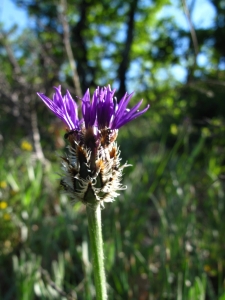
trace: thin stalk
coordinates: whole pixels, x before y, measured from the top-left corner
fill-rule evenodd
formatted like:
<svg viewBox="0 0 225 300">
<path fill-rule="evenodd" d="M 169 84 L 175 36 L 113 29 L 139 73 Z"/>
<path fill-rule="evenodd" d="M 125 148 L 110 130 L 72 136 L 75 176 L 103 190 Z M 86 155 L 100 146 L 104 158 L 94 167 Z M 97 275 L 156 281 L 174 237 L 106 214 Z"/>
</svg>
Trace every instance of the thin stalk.
<svg viewBox="0 0 225 300">
<path fill-rule="evenodd" d="M 102 238 L 101 215 L 101 211 L 100 204 L 96 204 L 98 205 L 87 205 L 86 207 L 88 219 L 88 224 L 90 239 L 92 253 L 93 267 L 94 277 L 96 292 L 96 299 L 99 300 L 107 300 L 106 282 L 104 266 L 103 242 Z"/>
</svg>

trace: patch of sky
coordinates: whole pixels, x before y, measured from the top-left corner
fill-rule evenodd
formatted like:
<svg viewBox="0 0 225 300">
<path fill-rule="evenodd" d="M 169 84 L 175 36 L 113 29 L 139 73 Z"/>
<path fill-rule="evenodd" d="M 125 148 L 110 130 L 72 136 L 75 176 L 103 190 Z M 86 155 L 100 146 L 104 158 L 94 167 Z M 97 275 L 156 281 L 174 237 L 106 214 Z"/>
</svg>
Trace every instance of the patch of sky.
<svg viewBox="0 0 225 300">
<path fill-rule="evenodd" d="M 153 66 L 153 62 L 151 61 L 146 61 L 145 63 L 145 67 L 146 71 L 148 68 L 150 70 Z"/>
<path fill-rule="evenodd" d="M 140 91 L 140 83 L 138 83 L 139 79 L 142 78 L 141 81 L 145 81 L 149 83 L 145 86 L 145 88 L 150 84 L 151 70 L 152 66 L 152 62 L 150 62 L 144 65 L 144 71 L 141 65 L 141 61 L 139 60 L 135 60 L 135 61 L 131 63 L 129 70 L 127 73 L 127 77 L 126 79 L 128 90 L 136 90 L 136 89 Z M 169 66 L 166 69 L 162 68 L 158 70 L 155 78 L 157 79 L 159 85 L 164 82 L 167 81 L 172 78 L 176 80 L 178 82 L 183 83 L 186 81 L 187 75 L 187 70 L 185 66 L 176 64 L 177 65 Z M 172 79 L 171 84 L 175 83 Z"/>
<path fill-rule="evenodd" d="M 186 81 L 187 75 L 187 69 L 180 65 L 175 65 L 171 67 L 171 73 L 178 82 L 183 83 Z"/>
<path fill-rule="evenodd" d="M 136 84 L 137 86 L 137 77 L 141 77 L 137 75 L 139 74 L 143 74 L 142 70 L 141 69 L 141 59 L 136 59 L 136 60 L 132 62 L 126 76 L 126 83 L 129 91 L 132 91 L 137 89 Z"/>
<path fill-rule="evenodd" d="M 159 36 L 159 32 L 155 31 L 156 30 L 151 30 L 151 27 L 150 29 L 149 27 L 148 32 L 150 35 L 152 40 L 154 41 L 158 40 Z"/>
<path fill-rule="evenodd" d="M 103 41 L 100 40 L 102 40 L 101 37 L 97 36 L 95 36 L 93 40 L 95 44 L 99 44 Z M 90 43 L 91 44 L 92 44 L 91 40 Z"/>
<path fill-rule="evenodd" d="M 129 4 L 127 3 L 120 2 L 124 4 L 122 5 L 124 6 L 118 7 L 117 11 L 117 15 L 120 16 L 124 16 L 126 12 L 129 8 Z"/>
<path fill-rule="evenodd" d="M 213 25 L 215 17 L 216 17 L 216 11 L 214 7 L 210 1 L 208 0 L 196 0 L 195 3 L 193 10 L 191 13 L 191 19 L 195 28 L 198 29 L 200 28 L 205 29 L 209 28 Z M 176 23 L 180 28 L 184 30 L 189 31 L 189 25 L 182 6 L 180 5 L 181 1 L 175 0 L 177 1 L 172 1 L 172 3 L 173 4 L 164 6 L 158 14 L 158 18 L 161 19 L 165 17 L 165 16 L 169 17 L 173 17 Z M 187 5 L 189 9 L 190 7 L 190 1 L 187 1 Z"/>
<path fill-rule="evenodd" d="M 121 24 L 119 29 L 115 31 L 117 32 L 116 33 L 114 37 L 115 41 L 121 42 L 125 41 L 126 35 L 126 26 L 125 24 Z M 98 25 L 98 31 L 101 37 L 102 36 L 108 36 L 112 34 L 112 28 L 109 27 L 104 25 L 100 25 L 99 27 Z M 99 40 L 97 42 L 99 41 L 100 43 L 101 39 L 99 36 Z"/>
<path fill-rule="evenodd" d="M 158 82 L 167 80 L 169 79 L 169 75 L 166 69 L 162 68 L 161 68 L 157 70 L 156 78 Z"/>
<path fill-rule="evenodd" d="M 115 54 L 116 49 L 116 45 L 112 43 L 109 43 L 105 46 L 107 46 L 107 54 L 108 56 L 113 54 L 114 52 Z"/>
<path fill-rule="evenodd" d="M 103 68 L 107 68 L 107 69 L 111 67 L 112 63 L 111 59 L 103 58 L 101 61 L 101 63 L 103 67 Z"/>
<path fill-rule="evenodd" d="M 165 25 L 164 27 L 160 27 L 156 29 L 153 30 L 155 31 L 150 31 L 149 34 L 151 35 L 151 39 L 154 41 L 158 40 L 160 37 L 161 36 L 165 36 L 169 34 L 170 38 L 174 39 L 174 40 L 178 39 L 179 35 L 178 36 L 178 31 L 176 31 L 176 29 L 171 26 L 166 26 L 168 25 L 164 24 Z"/>
<path fill-rule="evenodd" d="M 32 26 L 32 19 L 29 18 L 27 13 L 24 9 L 17 6 L 10 0 L 0 0 L 0 21 L 3 25 L 3 29 L 8 30 L 15 24 L 18 26 L 16 33 L 21 33 L 24 29 Z M 212 26 L 216 17 L 216 13 L 215 9 L 209 0 L 196 0 L 196 2 L 191 16 L 195 28 L 201 28 L 206 29 Z M 187 19 L 181 6 L 179 0 L 174 0 L 171 5 L 167 5 L 163 7 L 158 14 L 157 18 L 162 19 L 166 17 L 172 17 L 179 28 L 189 31 L 189 27 Z M 185 81 L 186 75 L 185 66 L 176 65 L 171 67 L 171 71 L 175 78 L 181 82 Z M 187 42 L 188 39 L 183 38 L 182 41 L 178 41 L 177 46 L 175 51 L 177 55 L 181 55 L 185 49 L 189 46 Z M 115 41 L 121 42 L 125 41 L 126 35 L 126 26 L 124 25 L 116 32 Z M 138 63 L 135 61 L 132 66 L 131 66 L 127 76 L 128 78 L 140 71 L 139 66 L 134 65 Z M 207 57 L 203 54 L 199 54 L 197 60 L 198 65 L 202 66 L 207 63 Z M 111 29 L 106 26 L 101 26 L 98 30 L 104 35 L 110 34 Z M 122 4 L 118 11 L 118 15 L 123 16 L 128 7 Z M 144 0 L 140 0 L 139 5 L 140 8 L 149 7 L 149 1 Z M 157 32 L 150 29 L 150 33 L 153 40 L 155 40 L 160 36 Z M 162 80 L 167 79 L 166 71 L 160 71 L 158 76 Z M 115 48 L 114 44 L 107 45 L 108 54 L 114 52 Z M 223 60 L 219 65 L 219 69 L 224 70 L 225 68 L 225 64 Z M 109 63 L 107 59 L 102 62 L 108 68 Z M 225 1 L 221 1 L 221 8 L 225 8 Z M 100 37 L 96 37 L 96 43 L 102 42 Z M 208 39 L 208 43 L 213 45 L 213 40 Z M 190 6 L 190 1 L 187 1 L 187 5 Z"/>
<path fill-rule="evenodd" d="M 187 21 L 183 12 L 181 8 L 178 7 L 177 2 L 178 1 L 173 1 L 173 4 L 171 5 L 166 5 L 162 7 L 157 16 L 158 19 L 162 19 L 166 17 L 170 17 L 174 18 L 175 23 L 181 28 L 185 30 L 188 30 L 189 28 Z"/>
<path fill-rule="evenodd" d="M 142 18 L 142 13 L 136 12 L 134 18 L 136 22 L 137 20 L 137 22 L 142 20 L 143 16 Z"/>
<path fill-rule="evenodd" d="M 16 30 L 14 35 L 19 34 L 26 28 L 27 28 L 31 27 L 32 23 L 32 22 L 31 18 L 30 20 L 27 13 L 24 9 L 17 6 L 10 0 L 1 0 L 0 3 L 0 21 L 3 25 L 3 29 L 7 31 L 12 28 L 13 25 L 17 25 L 17 30 Z"/>
<path fill-rule="evenodd" d="M 112 88 L 118 90 L 119 88 L 119 84 L 120 84 L 119 80 L 115 80 L 113 77 L 113 84 Z"/>
<path fill-rule="evenodd" d="M 158 48 L 155 46 L 153 46 L 151 50 L 152 54 L 156 56 L 158 52 Z"/>
<path fill-rule="evenodd" d="M 141 91 L 141 87 L 139 82 L 136 80 L 128 79 L 130 80 L 127 80 L 126 84 L 127 88 L 127 92 L 130 93 L 134 92 L 135 91 L 139 91 L 139 92 Z M 119 86 L 119 81 L 118 84 Z"/>
<path fill-rule="evenodd" d="M 213 26 L 216 15 L 216 11 L 214 7 L 210 1 L 204 0 L 197 0 L 192 15 L 192 20 L 195 28 L 198 29 L 198 28 L 205 29 L 209 28 Z"/>
<path fill-rule="evenodd" d="M 126 26 L 125 24 L 121 24 L 121 27 L 119 31 L 118 29 L 116 36 L 115 35 L 115 40 L 119 42 L 125 42 L 126 36 Z"/>
<path fill-rule="evenodd" d="M 102 25 L 98 26 L 98 28 L 99 32 L 103 35 L 109 35 L 111 31 L 112 30 L 108 27 L 109 26 Z"/>
<path fill-rule="evenodd" d="M 114 88 L 118 90 L 119 86 L 119 81 L 115 79 L 116 77 L 116 72 L 112 70 L 110 70 L 110 74 L 108 74 L 107 79 L 103 77 L 98 79 L 97 83 L 96 81 L 97 86 L 108 86 L 106 85 L 110 84 L 112 89 L 114 89 Z"/>
<path fill-rule="evenodd" d="M 7 56 L 7 53 L 5 48 L 0 48 L 0 54 L 3 55 Z"/>
<path fill-rule="evenodd" d="M 136 77 L 136 73 L 137 75 L 140 71 L 140 59 L 136 59 L 135 61 L 131 62 L 130 67 L 127 73 L 127 78 L 130 78 L 134 77 L 134 74 Z"/>
<path fill-rule="evenodd" d="M 220 64 L 219 62 L 218 68 L 219 70 L 224 71 L 225 69 L 225 59 L 221 59 Z"/>
<path fill-rule="evenodd" d="M 203 53 L 199 53 L 197 57 L 197 64 L 199 67 L 203 67 L 207 65 L 209 62 L 207 56 Z"/>
<path fill-rule="evenodd" d="M 185 37 L 181 39 L 177 39 L 176 42 L 175 54 L 178 56 L 181 56 L 188 50 L 189 46 L 189 38 L 187 38 Z"/>
<path fill-rule="evenodd" d="M 178 65 L 169 66 L 166 68 L 160 68 L 155 75 L 155 77 L 159 85 L 164 82 L 170 80 L 171 82 L 171 84 L 175 84 L 174 80 L 171 80 L 172 78 L 176 80 L 178 82 L 183 83 L 186 81 L 187 73 L 187 68 L 186 70 L 183 66 L 176 64 Z"/>
<path fill-rule="evenodd" d="M 178 31 L 171 29 L 169 30 L 170 34 L 169 34 L 172 39 L 176 41 L 179 37 L 179 35 Z"/>
<path fill-rule="evenodd" d="M 148 9 L 150 7 L 155 5 L 156 4 L 152 1 L 140 0 L 138 4 L 138 7 L 142 9 Z"/>
</svg>

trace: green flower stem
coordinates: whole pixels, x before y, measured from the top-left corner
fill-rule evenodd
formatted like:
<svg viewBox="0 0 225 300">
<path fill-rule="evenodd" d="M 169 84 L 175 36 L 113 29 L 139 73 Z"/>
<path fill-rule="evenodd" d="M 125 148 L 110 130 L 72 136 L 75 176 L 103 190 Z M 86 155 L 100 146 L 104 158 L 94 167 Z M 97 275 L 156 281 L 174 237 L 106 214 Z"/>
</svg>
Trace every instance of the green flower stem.
<svg viewBox="0 0 225 300">
<path fill-rule="evenodd" d="M 93 263 L 93 268 L 95 284 L 96 292 L 96 299 L 99 300 L 107 300 L 106 282 L 104 266 L 103 243 L 102 237 L 101 216 L 101 211 L 100 204 L 96 204 L 90 205 L 90 204 L 86 206 L 86 207 L 88 218 L 88 223 L 91 246 Z"/>
</svg>

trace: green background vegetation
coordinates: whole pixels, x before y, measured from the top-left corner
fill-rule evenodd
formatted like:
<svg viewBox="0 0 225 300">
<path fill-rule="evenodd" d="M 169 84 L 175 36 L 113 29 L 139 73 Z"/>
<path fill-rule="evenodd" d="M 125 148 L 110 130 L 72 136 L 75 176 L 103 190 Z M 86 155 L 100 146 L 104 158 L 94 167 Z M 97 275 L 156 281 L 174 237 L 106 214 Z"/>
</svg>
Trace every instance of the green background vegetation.
<svg viewBox="0 0 225 300">
<path fill-rule="evenodd" d="M 31 19 L 30 26 L 17 35 L 15 26 L 6 31 L 1 23 L 0 44 L 0 103 L 1 119 L 0 152 L 0 299 L 30 299 L 95 299 L 85 207 L 79 203 L 72 203 L 59 189 L 60 160 L 58 156 L 65 150 L 66 144 L 63 138 L 65 127 L 45 106 L 35 93 L 42 92 L 50 97 L 53 92 L 52 87 L 61 84 L 64 92 L 68 88 L 73 96 L 83 94 L 89 86 L 92 93 L 96 86 L 110 84 L 117 89 L 117 98 L 121 98 L 126 90 L 135 92 L 131 105 L 143 97 L 145 105 L 150 102 L 151 108 L 145 115 L 120 129 L 118 140 L 124 161 L 134 165 L 126 170 L 123 183 L 128 187 L 115 202 L 106 205 L 102 211 L 105 260 L 109 294 L 109 299 L 121 300 L 128 299 L 225 300 L 225 200 L 224 196 L 225 180 L 225 42 L 225 11 L 224 0 L 210 0 L 216 14 L 213 24 L 207 27 L 193 26 L 192 18 L 195 2 L 125 0 L 103 1 L 76 0 L 60 1 L 17 0 L 17 4 L 27 11 Z M 179 15 L 186 14 L 190 27 L 187 31 L 173 18 L 164 12 L 171 8 L 175 9 Z M 182 66 L 186 74 L 181 82 L 178 73 L 173 72 L 173 66 Z M 81 92 L 74 82 L 74 73 L 79 77 Z M 205 65 L 199 62 L 200 55 L 207 59 Z M 77 75 L 71 67 L 75 60 Z M 73 57 L 70 56 L 68 45 L 72 50 Z"/>
</svg>

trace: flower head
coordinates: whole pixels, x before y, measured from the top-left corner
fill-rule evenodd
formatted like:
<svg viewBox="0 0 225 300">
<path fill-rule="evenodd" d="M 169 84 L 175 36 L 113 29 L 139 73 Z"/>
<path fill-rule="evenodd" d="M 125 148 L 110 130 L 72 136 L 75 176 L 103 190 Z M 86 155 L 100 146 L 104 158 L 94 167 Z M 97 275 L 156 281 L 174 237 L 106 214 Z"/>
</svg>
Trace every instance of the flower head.
<svg viewBox="0 0 225 300">
<path fill-rule="evenodd" d="M 89 91 L 88 89 L 82 99 L 82 114 L 83 118 L 79 119 L 78 114 L 78 107 L 68 91 L 64 97 L 61 93 L 61 87 L 55 88 L 55 93 L 52 100 L 41 93 L 37 94 L 55 115 L 65 122 L 69 129 L 65 136 L 70 142 L 69 152 L 67 156 L 62 158 L 62 167 L 64 174 L 61 180 L 61 184 L 68 193 L 73 197 L 87 204 L 100 202 L 102 204 L 111 201 L 120 194 L 116 192 L 126 188 L 120 183 L 123 169 L 129 165 L 120 166 L 120 152 L 116 144 L 116 140 L 119 128 L 141 115 L 148 110 L 149 105 L 141 111 L 137 111 L 142 104 L 142 100 L 135 105 L 131 110 L 127 109 L 128 104 L 133 94 L 125 94 L 118 104 L 116 98 L 114 98 L 115 90 L 111 90 L 109 85 L 106 87 L 96 89 L 91 100 Z"/>
</svg>

